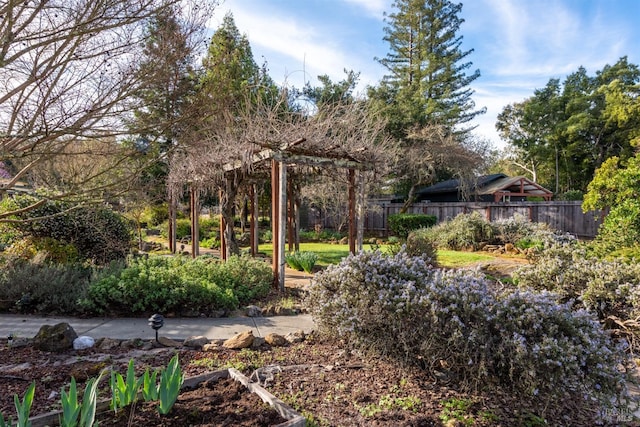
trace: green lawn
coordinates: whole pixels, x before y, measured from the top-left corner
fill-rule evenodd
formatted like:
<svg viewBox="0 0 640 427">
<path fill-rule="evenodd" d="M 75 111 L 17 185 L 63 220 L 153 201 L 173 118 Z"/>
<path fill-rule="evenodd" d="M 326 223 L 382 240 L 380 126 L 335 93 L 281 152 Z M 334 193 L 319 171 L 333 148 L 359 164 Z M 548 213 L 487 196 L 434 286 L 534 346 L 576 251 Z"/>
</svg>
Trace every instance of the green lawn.
<svg viewBox="0 0 640 427">
<path fill-rule="evenodd" d="M 327 243 L 300 243 L 300 251 L 315 252 L 318 256 L 318 260 L 317 265 L 324 266 L 331 264 L 336 264 L 349 254 L 349 249 L 348 245 L 333 244 Z M 482 261 L 495 259 L 495 257 L 485 254 L 470 252 L 463 252 L 443 250 L 437 252 L 438 264 L 443 267 L 452 268 L 462 267 Z M 259 251 L 264 253 L 270 255 L 272 251 L 272 244 L 260 244 Z M 370 245 L 364 245 L 364 250 L 370 250 Z M 388 247 L 383 245 L 380 250 L 384 250 Z"/>
</svg>

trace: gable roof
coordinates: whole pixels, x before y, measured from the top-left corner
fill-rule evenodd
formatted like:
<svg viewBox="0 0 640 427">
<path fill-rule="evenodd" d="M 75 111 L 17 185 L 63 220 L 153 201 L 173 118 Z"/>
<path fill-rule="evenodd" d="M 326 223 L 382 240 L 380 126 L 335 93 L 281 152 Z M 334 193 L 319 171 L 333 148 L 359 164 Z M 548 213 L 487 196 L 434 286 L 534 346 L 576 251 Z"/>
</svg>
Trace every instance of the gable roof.
<svg viewBox="0 0 640 427">
<path fill-rule="evenodd" d="M 457 192 L 460 186 L 460 179 L 451 179 L 449 180 L 440 182 L 428 187 L 423 188 L 415 193 L 419 197 L 423 195 L 434 194 Z M 484 187 L 502 178 L 507 178 L 505 174 L 500 173 L 496 174 L 486 175 L 478 177 L 475 184 L 472 188 L 473 190 Z"/>
<path fill-rule="evenodd" d="M 541 197 L 549 201 L 554 193 L 523 176 L 510 177 L 501 173 L 478 177 L 471 189 L 471 193 L 481 196 L 488 196 L 493 195 L 496 202 L 501 200 L 504 196 Z M 454 193 L 457 194 L 460 188 L 460 179 L 453 179 L 444 181 L 422 189 L 416 192 L 417 199 L 428 199 L 430 195 Z"/>
</svg>

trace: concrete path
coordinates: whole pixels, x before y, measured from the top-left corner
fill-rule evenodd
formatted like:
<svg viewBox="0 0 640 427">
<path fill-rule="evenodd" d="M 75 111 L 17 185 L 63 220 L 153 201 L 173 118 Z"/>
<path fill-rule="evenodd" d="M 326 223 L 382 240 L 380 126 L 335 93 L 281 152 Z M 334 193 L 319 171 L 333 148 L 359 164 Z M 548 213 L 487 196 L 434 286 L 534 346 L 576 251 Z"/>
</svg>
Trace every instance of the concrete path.
<svg viewBox="0 0 640 427">
<path fill-rule="evenodd" d="M 182 340 L 188 337 L 201 335 L 211 339 L 226 339 L 244 331 L 251 330 L 255 336 L 263 337 L 270 333 L 275 333 L 283 335 L 300 330 L 308 333 L 315 329 L 315 324 L 309 314 L 290 316 L 254 317 L 210 318 L 166 318 L 163 326 L 159 331 L 159 335 L 178 340 Z M 147 339 L 155 338 L 155 332 L 148 324 L 147 318 L 93 318 L 47 317 L 26 315 L 0 314 L 0 337 L 5 338 L 12 334 L 18 337 L 33 338 L 42 325 L 53 325 L 63 322 L 69 323 L 79 336 L 86 335 L 95 338 L 108 337 L 118 339 L 132 339 L 136 338 Z"/>
</svg>

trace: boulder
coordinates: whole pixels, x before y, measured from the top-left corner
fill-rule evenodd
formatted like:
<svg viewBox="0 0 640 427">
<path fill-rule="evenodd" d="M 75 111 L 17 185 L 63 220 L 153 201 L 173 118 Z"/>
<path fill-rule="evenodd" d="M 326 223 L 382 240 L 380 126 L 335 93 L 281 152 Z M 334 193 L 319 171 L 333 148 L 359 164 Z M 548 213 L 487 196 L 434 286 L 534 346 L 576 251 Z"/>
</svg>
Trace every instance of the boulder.
<svg viewBox="0 0 640 427">
<path fill-rule="evenodd" d="M 121 340 L 106 337 L 99 339 L 96 343 L 96 347 L 100 349 L 105 351 L 109 351 L 114 349 L 120 347 L 121 343 Z"/>
<path fill-rule="evenodd" d="M 235 336 L 224 341 L 223 347 L 231 349 L 239 349 L 251 347 L 253 343 L 254 339 L 253 332 L 249 330 L 236 335 Z"/>
<path fill-rule="evenodd" d="M 177 348 L 182 346 L 182 343 L 179 342 L 166 337 L 160 336 L 158 339 L 158 343 L 163 346 L 166 347 L 172 347 Z"/>
<path fill-rule="evenodd" d="M 306 335 L 303 330 L 297 330 L 299 331 L 288 333 L 285 337 L 285 339 L 290 343 L 299 343 L 305 341 L 306 337 Z"/>
<path fill-rule="evenodd" d="M 206 352 L 211 352 L 223 350 L 220 344 L 216 342 L 213 343 L 211 343 L 203 345 L 202 350 Z"/>
<path fill-rule="evenodd" d="M 265 342 L 265 338 L 261 337 L 254 337 L 254 339 L 251 348 L 252 348 L 256 349 L 261 347 Z"/>
<path fill-rule="evenodd" d="M 269 333 L 265 338 L 266 343 L 267 343 L 272 346 L 277 347 L 285 346 L 288 342 L 286 338 L 284 336 L 274 333 Z"/>
<path fill-rule="evenodd" d="M 34 346 L 42 351 L 57 352 L 62 352 L 73 348 L 73 342 L 78 336 L 74 329 L 67 323 L 64 322 L 52 326 L 50 325 L 43 325 L 34 338 Z"/>
<path fill-rule="evenodd" d="M 209 344 L 210 342 L 208 338 L 204 336 L 191 336 L 187 338 L 183 341 L 183 346 L 191 348 L 200 349 L 202 349 L 204 345 Z"/>
</svg>

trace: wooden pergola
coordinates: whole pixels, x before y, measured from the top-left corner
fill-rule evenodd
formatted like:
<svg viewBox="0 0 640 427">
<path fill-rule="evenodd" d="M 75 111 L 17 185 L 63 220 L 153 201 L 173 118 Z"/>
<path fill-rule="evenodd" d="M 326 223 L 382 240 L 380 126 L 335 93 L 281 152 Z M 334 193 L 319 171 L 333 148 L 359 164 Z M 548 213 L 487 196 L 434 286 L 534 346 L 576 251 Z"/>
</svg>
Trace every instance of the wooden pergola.
<svg viewBox="0 0 640 427">
<path fill-rule="evenodd" d="M 253 154 L 249 162 L 252 166 L 270 161 L 270 174 L 272 198 L 272 219 L 271 224 L 273 240 L 272 266 L 275 283 L 280 291 L 284 291 L 285 249 L 287 228 L 289 224 L 289 243 L 292 244 L 291 218 L 287 211 L 293 213 L 293 209 L 288 209 L 287 174 L 288 165 L 299 165 L 328 168 L 341 168 L 347 170 L 348 193 L 348 235 L 349 249 L 352 254 L 362 247 L 362 232 L 358 233 L 358 226 L 362 227 L 362 220 L 358 221 L 358 217 L 362 218 L 363 213 L 358 214 L 356 195 L 357 194 L 356 171 L 363 171 L 373 168 L 370 164 L 356 160 L 348 156 L 323 156 L 311 153 L 295 152 L 293 148 L 306 141 L 304 137 L 282 145 L 275 149 L 265 149 Z M 189 187 L 191 232 L 191 253 L 194 258 L 199 256 L 199 196 L 195 185 L 193 181 L 187 183 Z M 257 194 L 254 183 L 250 187 L 249 203 L 250 221 L 250 249 L 252 256 L 256 256 L 258 251 L 258 228 L 257 223 L 258 211 Z M 175 206 L 171 202 L 170 207 L 169 243 L 172 252 L 176 252 L 175 219 Z M 226 222 L 220 214 L 221 259 L 226 260 L 228 256 L 227 243 L 225 237 Z M 232 172 L 242 167 L 246 160 L 227 163 L 222 167 L 225 173 Z"/>
</svg>

